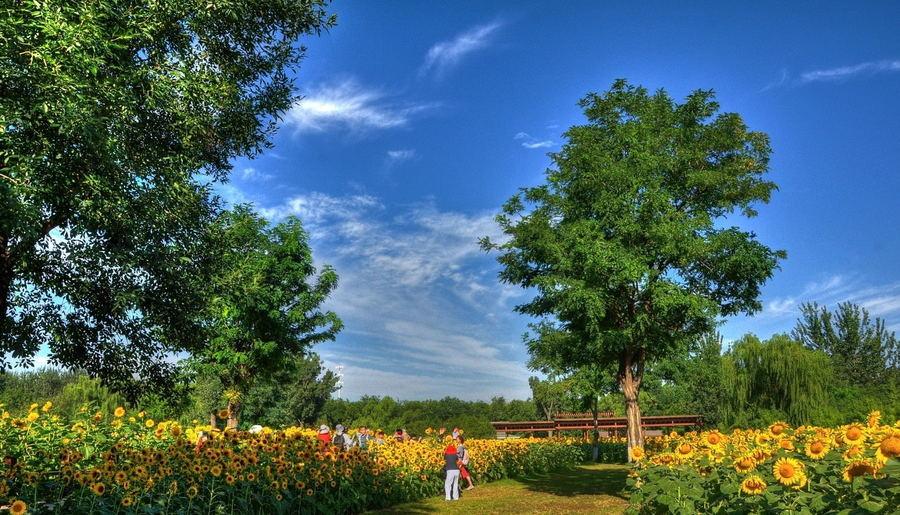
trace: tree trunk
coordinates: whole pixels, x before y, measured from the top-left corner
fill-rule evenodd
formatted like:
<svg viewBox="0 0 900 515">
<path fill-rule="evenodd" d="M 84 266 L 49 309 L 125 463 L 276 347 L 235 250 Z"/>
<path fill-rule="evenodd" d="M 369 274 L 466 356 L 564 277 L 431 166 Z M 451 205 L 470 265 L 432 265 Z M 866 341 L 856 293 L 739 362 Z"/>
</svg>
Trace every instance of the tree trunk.
<svg viewBox="0 0 900 515">
<path fill-rule="evenodd" d="M 595 463 L 599 461 L 599 437 L 597 396 L 592 393 L 592 406 L 593 428 L 593 438 L 592 459 Z"/>
<path fill-rule="evenodd" d="M 6 237 L 0 236 L 0 336 L 5 332 L 6 319 L 9 309 L 9 299 L 11 292 L 11 285 L 13 277 L 12 265 L 10 251 L 8 247 Z M 4 335 L 3 339 L 6 339 Z"/>
<path fill-rule="evenodd" d="M 217 415 L 216 411 L 214 411 L 210 413 L 210 423 L 211 429 L 217 429 Z"/>
<path fill-rule="evenodd" d="M 618 376 L 618 381 L 623 393 L 625 401 L 626 421 L 627 426 L 626 433 L 628 449 L 628 458 L 631 462 L 631 450 L 635 447 L 643 447 L 643 436 L 639 403 L 639 395 L 644 367 L 644 350 L 625 350 L 620 357 L 620 368 Z"/>
<path fill-rule="evenodd" d="M 236 429 L 238 425 L 241 406 L 240 402 L 232 400 L 228 401 L 228 417 L 226 427 L 226 429 Z"/>
</svg>

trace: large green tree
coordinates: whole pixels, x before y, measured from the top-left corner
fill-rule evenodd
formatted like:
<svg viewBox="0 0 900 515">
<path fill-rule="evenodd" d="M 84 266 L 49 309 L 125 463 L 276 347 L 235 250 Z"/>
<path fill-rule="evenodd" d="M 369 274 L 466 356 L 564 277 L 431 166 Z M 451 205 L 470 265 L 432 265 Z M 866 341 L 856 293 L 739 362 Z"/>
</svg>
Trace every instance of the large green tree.
<svg viewBox="0 0 900 515">
<path fill-rule="evenodd" d="M 30 363 L 42 343 L 48 345 L 53 364 L 83 369 L 134 395 L 143 387 L 165 384 L 172 377 L 171 353 L 203 344 L 194 323 L 205 266 L 202 237 L 216 210 L 203 183 L 226 179 L 235 155 L 253 156 L 267 146 L 279 115 L 296 101 L 293 73 L 306 51 L 297 39 L 329 28 L 334 20 L 325 10 L 327 0 L 171 0 L 51 0 L 3 2 L 0 6 L 0 357 L 3 365 Z"/>
<path fill-rule="evenodd" d="M 720 113 L 712 91 L 695 90 L 680 105 L 661 89 L 654 94 L 619 79 L 606 93 L 590 93 L 579 102 L 588 122 L 568 129 L 563 149 L 551 155 L 555 167 L 548 170 L 544 184 L 523 189 L 506 203 L 497 221 L 509 239 L 500 243 L 483 240 L 483 247 L 499 251 L 500 280 L 533 290 L 533 299 L 516 307 L 519 312 L 541 319 L 533 326 L 538 336 L 530 339 L 553 346 L 544 353 L 555 353 L 569 368 L 614 366 L 625 399 L 629 447 L 643 444 L 638 397 L 646 362 L 666 356 L 713 328 L 720 316 L 758 311 L 760 287 L 773 273 L 784 253 L 761 244 L 754 234 L 730 225 L 736 213 L 752 217 L 757 203 L 767 202 L 776 185 L 765 179 L 771 150 L 766 134 L 749 130 L 737 113 Z M 560 331 L 565 338 L 541 338 Z"/>
<path fill-rule="evenodd" d="M 792 333 L 793 337 L 809 348 L 822 351 L 831 357 L 839 376 L 850 384 L 865 385 L 873 385 L 882 384 L 887 380 L 891 370 L 900 367 L 900 346 L 894 332 L 886 329 L 884 320 L 876 317 L 873 321 L 866 309 L 849 302 L 839 304 L 834 312 L 815 303 L 806 303 L 801 306 L 802 315 Z"/>
<path fill-rule="evenodd" d="M 270 376 L 303 355 L 316 343 L 333 339 L 342 327 L 342 322 L 334 312 L 322 309 L 322 304 L 337 285 L 337 274 L 329 265 L 315 268 L 307 235 L 298 219 L 293 216 L 274 226 L 245 206 L 238 206 L 233 210 L 224 212 L 214 226 L 216 257 L 214 268 L 217 272 L 205 292 L 208 296 L 204 330 L 209 338 L 209 344 L 191 358 L 193 368 L 219 379 L 225 390 L 229 414 L 228 425 L 233 428 L 238 422 L 243 396 L 258 378 Z"/>
</svg>

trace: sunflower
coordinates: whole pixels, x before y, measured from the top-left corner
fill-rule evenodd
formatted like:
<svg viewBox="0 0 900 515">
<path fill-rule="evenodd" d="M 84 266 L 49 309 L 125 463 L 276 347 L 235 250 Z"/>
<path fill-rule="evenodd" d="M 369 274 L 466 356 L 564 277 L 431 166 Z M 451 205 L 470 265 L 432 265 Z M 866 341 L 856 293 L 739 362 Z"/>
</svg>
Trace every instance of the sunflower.
<svg viewBox="0 0 900 515">
<path fill-rule="evenodd" d="M 127 496 L 122 499 L 121 504 L 124 507 L 129 507 L 133 505 L 134 504 L 134 500 L 131 496 Z"/>
<path fill-rule="evenodd" d="M 198 489 L 196 485 L 192 485 L 187 488 L 186 493 L 187 497 L 191 499 L 195 497 L 198 493 Z"/>
<path fill-rule="evenodd" d="M 96 483 L 91 484 L 91 490 L 94 494 L 98 496 L 102 496 L 105 492 L 106 488 L 104 483 L 100 482 L 96 482 Z"/>
<path fill-rule="evenodd" d="M 779 447 L 782 449 L 789 451 L 793 451 L 795 448 L 793 443 L 790 439 L 786 438 L 782 438 L 779 442 Z"/>
<path fill-rule="evenodd" d="M 858 460 L 850 463 L 846 466 L 843 472 L 843 479 L 847 482 L 852 482 L 855 478 L 866 475 L 874 476 L 878 470 L 874 464 L 868 461 L 862 460 Z"/>
<path fill-rule="evenodd" d="M 885 437 L 878 445 L 876 452 L 876 456 L 883 461 L 886 461 L 891 458 L 896 458 L 900 457 L 900 432 L 895 432 Z"/>
<path fill-rule="evenodd" d="M 850 444 L 854 444 L 861 443 L 864 439 L 865 435 L 864 430 L 862 425 L 857 423 L 852 424 L 848 425 L 843 433 L 843 437 L 844 441 Z"/>
<path fill-rule="evenodd" d="M 634 461 L 641 461 L 645 456 L 644 449 L 640 446 L 636 446 L 631 449 L 631 456 Z"/>
<path fill-rule="evenodd" d="M 802 478 L 803 464 L 797 460 L 792 458 L 779 458 L 773 466 L 773 474 L 778 481 L 783 485 L 787 486 L 799 483 Z"/>
<path fill-rule="evenodd" d="M 877 410 L 873 410 L 875 411 L 870 412 L 867 419 L 867 423 L 868 427 L 873 428 L 877 427 L 879 425 L 881 417 L 881 412 Z"/>
<path fill-rule="evenodd" d="M 767 486 L 763 479 L 757 475 L 750 475 L 741 482 L 741 491 L 749 495 L 758 495 L 764 492 Z"/>
<path fill-rule="evenodd" d="M 20 500 L 16 500 L 11 504 L 10 509 L 10 513 L 13 515 L 21 515 L 26 513 L 27 509 L 27 505 L 24 501 Z"/>
<path fill-rule="evenodd" d="M 708 445 L 713 447 L 717 447 L 721 446 L 724 442 L 724 436 L 717 431 L 713 431 L 706 434 L 704 440 Z"/>
<path fill-rule="evenodd" d="M 124 408 L 125 407 L 119 406 L 114 410 L 114 415 L 116 418 L 120 418 L 124 416 L 126 412 Z"/>
<path fill-rule="evenodd" d="M 689 459 L 694 453 L 694 447 L 690 444 L 685 442 L 678 446 L 676 450 L 677 456 L 682 459 Z"/>
<path fill-rule="evenodd" d="M 843 454 L 844 460 L 849 462 L 851 461 L 855 461 L 862 456 L 863 450 L 861 446 L 857 445 L 853 445 L 848 448 Z"/>
<path fill-rule="evenodd" d="M 740 457 L 734 461 L 734 467 L 737 472 L 743 473 L 747 473 L 755 469 L 757 464 L 756 460 L 750 455 L 745 455 Z"/>
<path fill-rule="evenodd" d="M 780 422 L 775 422 L 769 426 L 769 431 L 773 436 L 778 436 L 784 433 L 789 427 L 787 423 L 779 421 Z"/>
<path fill-rule="evenodd" d="M 828 446 L 823 440 L 816 439 L 807 443 L 805 447 L 805 454 L 810 458 L 817 460 L 822 459 L 827 454 L 829 450 Z"/>
<path fill-rule="evenodd" d="M 154 420 L 149 418 L 145 421 L 145 426 L 148 428 L 152 428 L 155 424 Z"/>
<path fill-rule="evenodd" d="M 229 411 L 226 409 L 220 409 L 217 414 L 218 418 L 224 420 L 228 418 L 229 416 Z"/>
</svg>

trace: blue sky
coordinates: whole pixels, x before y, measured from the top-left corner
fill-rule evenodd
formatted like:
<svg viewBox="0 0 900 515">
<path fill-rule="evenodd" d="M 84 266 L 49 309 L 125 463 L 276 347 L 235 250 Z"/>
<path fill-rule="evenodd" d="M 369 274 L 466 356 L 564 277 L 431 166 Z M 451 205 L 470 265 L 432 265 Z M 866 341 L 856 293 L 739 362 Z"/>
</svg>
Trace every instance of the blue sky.
<svg viewBox="0 0 900 515">
<path fill-rule="evenodd" d="M 900 331 L 900 173 L 900 38 L 897 34 L 900 2 L 832 3 L 693 3 L 689 8 L 669 2 L 632 4 L 591 2 L 391 2 L 338 2 L 338 25 L 329 33 L 305 42 L 310 49 L 297 78 L 304 97 L 284 118 L 273 149 L 254 161 L 237 160 L 232 181 L 219 190 L 230 202 L 249 201 L 272 219 L 298 214 L 311 233 L 316 260 L 336 266 L 342 282 L 330 303 L 347 325 L 336 341 L 316 347 L 329 367 L 343 366 L 343 398 L 370 394 L 412 398 L 455 396 L 463 398 L 528 398 L 526 353 L 520 339 L 527 321 L 511 311 L 524 292 L 498 283 L 495 260 L 479 251 L 476 238 L 497 233 L 491 217 L 518 187 L 539 183 L 565 128 L 583 121 L 575 102 L 588 91 L 603 91 L 620 76 L 652 89 L 663 87 L 679 99 L 696 88 L 715 89 L 723 110 L 741 113 L 751 128 L 769 133 L 774 149 L 770 176 L 781 188 L 756 219 L 740 222 L 771 246 L 788 250 L 789 258 L 763 291 L 764 310 L 755 317 L 726 320 L 720 331 L 729 340 L 751 331 L 763 336 L 792 328 L 800 302 L 855 300 Z"/>
</svg>

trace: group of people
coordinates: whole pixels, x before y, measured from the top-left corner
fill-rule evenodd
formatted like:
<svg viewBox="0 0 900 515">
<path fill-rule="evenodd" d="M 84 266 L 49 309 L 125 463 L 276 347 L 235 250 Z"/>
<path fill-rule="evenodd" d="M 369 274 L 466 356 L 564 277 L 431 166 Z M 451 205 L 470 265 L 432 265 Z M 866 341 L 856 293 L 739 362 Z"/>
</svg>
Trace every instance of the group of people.
<svg viewBox="0 0 900 515">
<path fill-rule="evenodd" d="M 448 501 L 455 501 L 459 499 L 460 491 L 460 478 L 466 480 L 468 484 L 466 490 L 470 490 L 474 488 L 471 476 L 468 470 L 469 459 L 469 455 L 465 445 L 465 438 L 455 430 L 452 435 L 453 439 L 447 446 L 444 451 L 445 467 L 445 499 Z"/>
<path fill-rule="evenodd" d="M 339 424 L 335 426 L 334 434 L 333 435 L 328 425 L 322 424 L 319 428 L 317 437 L 321 442 L 339 447 L 340 449 L 347 450 L 353 447 L 358 447 L 361 449 L 366 449 L 372 444 L 381 444 L 385 442 L 385 435 L 383 431 L 379 430 L 374 432 L 370 429 L 364 426 L 360 427 L 353 436 L 347 434 L 343 425 Z"/>
</svg>

